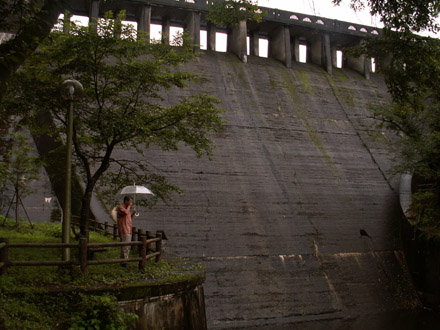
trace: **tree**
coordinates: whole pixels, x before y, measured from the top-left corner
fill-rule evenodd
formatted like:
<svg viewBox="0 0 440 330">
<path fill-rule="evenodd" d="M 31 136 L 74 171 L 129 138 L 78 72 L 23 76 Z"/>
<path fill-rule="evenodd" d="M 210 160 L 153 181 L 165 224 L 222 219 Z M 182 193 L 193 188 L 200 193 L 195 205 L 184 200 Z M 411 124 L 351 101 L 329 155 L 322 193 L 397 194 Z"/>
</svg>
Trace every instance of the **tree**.
<svg viewBox="0 0 440 330">
<path fill-rule="evenodd" d="M 236 26 L 239 22 L 245 20 L 254 21 L 258 23 L 262 21 L 262 18 L 264 14 L 258 6 L 256 2 L 249 0 L 226 0 L 214 1 L 210 0 L 208 4 L 209 12 L 207 16 L 207 20 L 213 23 L 218 25 L 225 24 L 232 26 Z"/>
<path fill-rule="evenodd" d="M 12 187 L 14 192 L 11 201 L 15 198 L 15 215 L 17 226 L 19 225 L 18 211 L 21 198 L 26 196 L 32 192 L 32 190 L 28 183 L 34 180 L 39 180 L 39 170 L 42 164 L 40 158 L 35 155 L 31 155 L 31 148 L 27 142 L 25 137 L 22 133 L 16 132 L 9 135 L 11 148 L 3 158 L 0 164 L 0 188 L 4 191 L 8 191 Z"/>
<path fill-rule="evenodd" d="M 396 155 L 394 169 L 395 173 L 410 172 L 424 184 L 424 188 L 413 195 L 413 202 L 410 210 L 414 216 L 414 224 L 428 237 L 440 237 L 440 85 L 440 40 L 413 34 L 422 30 L 439 31 L 439 27 L 436 21 L 440 11 L 440 3 L 436 1 L 405 1 L 389 0 L 385 1 L 373 0 L 352 0 L 352 7 L 370 5 L 371 13 L 380 15 L 384 28 L 379 37 L 366 43 L 360 51 L 388 64 L 379 68 L 385 77 L 392 103 L 375 109 L 375 116 L 386 126 L 398 134 L 392 141 L 392 146 Z"/>
<path fill-rule="evenodd" d="M 81 235 L 87 235 L 87 220 L 89 216 L 92 193 L 98 182 L 104 187 L 118 189 L 120 183 L 148 182 L 157 198 L 167 200 L 172 192 L 179 189 L 151 169 L 148 163 L 131 159 L 115 158 L 114 150 L 129 149 L 142 154 L 146 148 L 155 145 L 166 151 L 177 150 L 182 142 L 192 148 L 197 156 L 210 155 L 212 151 L 212 144 L 208 134 L 219 131 L 222 126 L 221 111 L 216 108 L 217 100 L 205 94 L 194 95 L 169 106 L 165 105 L 164 96 L 173 88 L 186 88 L 188 82 L 198 78 L 193 73 L 182 70 L 181 65 L 194 57 L 191 44 L 182 36 L 178 39 L 179 48 L 163 43 L 147 43 L 146 38 L 137 38 L 132 26 L 121 25 L 124 13 L 122 11 L 115 20 L 109 12 L 105 19 L 98 20 L 94 29 L 70 25 L 71 33 L 67 34 L 57 31 L 51 33 L 50 37 L 26 63 L 17 75 L 14 83 L 12 96 L 7 103 L 8 110 L 19 109 L 19 113 L 34 132 L 44 130 L 40 123 L 35 127 L 35 119 L 41 111 L 49 110 L 54 119 L 55 126 L 48 127 L 54 137 L 65 136 L 66 121 L 65 117 L 67 106 L 60 96 L 63 81 L 67 78 L 73 78 L 81 82 L 84 88 L 83 96 L 75 104 L 73 142 L 76 159 L 76 166 L 84 179 L 85 186 L 81 201 L 80 223 Z"/>
<path fill-rule="evenodd" d="M 400 31 L 408 31 L 419 32 L 422 30 L 427 29 L 431 31 L 438 31 L 439 26 L 436 20 L 440 12 L 440 4 L 437 0 L 433 1 L 421 0 L 408 0 L 404 1 L 400 0 L 351 0 L 351 7 L 355 10 L 361 9 L 368 7 L 372 15 L 379 15 L 386 29 L 392 29 Z M 334 4 L 339 5 L 342 0 L 333 0 Z"/>
<path fill-rule="evenodd" d="M 38 46 L 49 34 L 52 28 L 57 21 L 59 14 L 65 10 L 70 2 L 70 0 L 55 0 L 35 1 L 17 0 L 13 1 L 7 0 L 0 0 L 0 31 L 9 31 L 14 32 L 15 37 L 4 43 L 0 44 L 0 100 L 8 81 L 16 70 L 22 65 L 26 58 L 35 51 Z"/>
</svg>

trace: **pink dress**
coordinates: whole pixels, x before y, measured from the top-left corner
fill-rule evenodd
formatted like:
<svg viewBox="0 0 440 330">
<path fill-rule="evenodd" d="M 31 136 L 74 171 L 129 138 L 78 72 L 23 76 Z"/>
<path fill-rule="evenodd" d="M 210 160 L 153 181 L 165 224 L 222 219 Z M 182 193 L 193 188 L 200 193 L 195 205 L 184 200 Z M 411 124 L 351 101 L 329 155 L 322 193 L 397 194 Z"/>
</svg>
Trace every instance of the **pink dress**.
<svg viewBox="0 0 440 330">
<path fill-rule="evenodd" d="M 117 216 L 119 233 L 122 234 L 131 234 L 132 232 L 132 219 L 130 211 L 127 210 L 124 204 L 122 204 L 118 206 Z"/>
</svg>

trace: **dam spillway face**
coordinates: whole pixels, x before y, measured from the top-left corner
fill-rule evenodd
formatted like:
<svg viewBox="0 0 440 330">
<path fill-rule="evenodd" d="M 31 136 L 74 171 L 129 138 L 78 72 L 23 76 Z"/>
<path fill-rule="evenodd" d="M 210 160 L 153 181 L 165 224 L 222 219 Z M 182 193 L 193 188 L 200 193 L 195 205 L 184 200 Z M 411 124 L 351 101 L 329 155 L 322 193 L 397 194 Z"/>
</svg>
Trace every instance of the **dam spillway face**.
<svg viewBox="0 0 440 330">
<path fill-rule="evenodd" d="M 145 215 L 137 226 L 164 230 L 169 237 L 168 248 L 180 254 L 200 261 L 205 265 L 207 274 L 205 289 L 208 328 L 215 329 L 261 326 L 272 327 L 277 325 L 319 320 L 340 319 L 373 313 L 411 308 L 419 304 L 406 269 L 399 236 L 399 207 L 393 181 L 386 176 L 390 163 L 384 143 L 378 140 L 370 107 L 387 99 L 386 88 L 380 76 L 373 75 L 369 81 L 350 69 L 338 69 L 330 76 L 321 67 L 296 63 L 289 69 L 276 60 L 250 57 L 246 65 L 231 54 L 206 52 L 187 67 L 201 74 L 201 80 L 192 87 L 195 92 L 203 91 L 220 99 L 225 110 L 226 128 L 219 136 L 214 137 L 215 151 L 212 160 L 196 159 L 192 151 L 182 148 L 178 153 L 163 153 L 157 150 L 148 150 L 146 158 L 186 192 L 176 200 L 176 205 L 159 205 Z M 170 101 L 181 96 L 176 90 L 168 96 Z M 361 229 L 369 235 L 361 235 Z"/>
</svg>

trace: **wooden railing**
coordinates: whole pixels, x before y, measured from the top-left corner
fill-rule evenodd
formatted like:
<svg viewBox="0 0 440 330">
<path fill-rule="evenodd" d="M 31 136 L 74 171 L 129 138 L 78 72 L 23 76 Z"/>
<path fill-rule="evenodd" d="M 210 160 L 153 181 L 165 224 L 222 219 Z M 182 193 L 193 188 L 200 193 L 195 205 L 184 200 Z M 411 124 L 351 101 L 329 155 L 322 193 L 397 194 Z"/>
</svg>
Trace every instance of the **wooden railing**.
<svg viewBox="0 0 440 330">
<path fill-rule="evenodd" d="M 105 235 L 112 235 L 115 240 L 119 237 L 118 227 L 117 224 L 114 224 L 106 222 L 101 222 L 97 220 L 93 219 L 88 219 L 88 230 L 102 233 Z M 150 231 L 143 232 L 141 229 L 137 229 L 136 227 L 132 227 L 132 241 L 136 241 L 141 239 L 139 238 L 145 235 L 149 237 L 152 235 Z M 80 217 L 72 215 L 72 224 L 78 226 L 79 226 Z"/>
<path fill-rule="evenodd" d="M 85 273 L 88 265 L 113 264 L 131 262 L 139 262 L 139 270 L 145 270 L 146 261 L 151 258 L 155 258 L 157 263 L 161 260 L 162 250 L 162 233 L 157 232 L 155 237 L 148 231 L 140 235 L 138 230 L 136 234 L 140 239 L 135 241 L 127 242 L 99 243 L 89 243 L 87 238 L 80 238 L 79 243 L 24 243 L 9 243 L 9 238 L 0 238 L 0 275 L 6 273 L 9 267 L 14 266 L 62 266 L 79 265 L 82 272 Z M 79 248 L 79 256 L 78 260 L 62 261 L 15 261 L 9 259 L 9 248 Z M 138 246 L 138 252 L 139 256 L 135 258 L 123 259 L 89 260 L 88 256 L 90 251 L 107 247 L 119 247 L 128 246 Z M 155 249 L 152 249 L 152 243 L 155 243 Z"/>
<path fill-rule="evenodd" d="M 114 224 L 106 222 L 102 223 L 97 220 L 93 219 L 89 219 L 88 222 L 88 229 L 92 231 L 105 233 L 105 235 L 112 234 L 115 240 L 118 236 L 119 237 L 117 224 Z M 80 221 L 80 217 L 78 216 L 72 215 L 71 217 L 73 226 L 74 225 L 79 225 Z M 137 228 L 132 228 L 135 229 Z"/>
</svg>

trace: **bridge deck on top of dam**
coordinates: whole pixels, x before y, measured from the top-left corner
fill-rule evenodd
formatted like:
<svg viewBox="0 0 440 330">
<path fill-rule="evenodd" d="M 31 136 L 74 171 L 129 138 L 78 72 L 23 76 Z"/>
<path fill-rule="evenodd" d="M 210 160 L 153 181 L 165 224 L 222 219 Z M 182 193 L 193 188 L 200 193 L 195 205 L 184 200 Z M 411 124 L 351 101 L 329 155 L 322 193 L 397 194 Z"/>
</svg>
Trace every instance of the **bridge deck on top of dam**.
<svg viewBox="0 0 440 330">
<path fill-rule="evenodd" d="M 191 1 L 185 0 L 127 0 L 123 1 L 102 3 L 98 0 L 72 0 L 69 9 L 73 13 L 88 16 L 92 14 L 93 2 L 100 3 L 98 13 L 101 18 L 107 10 L 117 11 L 122 9 L 126 10 L 127 18 L 135 21 L 139 19 L 139 9 L 143 6 L 151 6 L 155 9 L 152 17 L 154 21 L 160 22 L 162 17 L 168 17 L 173 19 L 173 22 L 183 26 L 187 13 L 191 11 L 196 11 L 205 14 L 210 10 L 206 0 L 195 0 Z M 335 32 L 348 35 L 355 35 L 359 37 L 364 37 L 370 34 L 374 35 L 379 34 L 379 29 L 375 27 L 312 15 L 259 6 L 264 14 L 263 18 L 263 22 L 281 24 L 302 27 L 308 30 L 313 29 L 317 29 L 322 31 Z M 268 30 L 256 23 L 253 28 L 257 27 L 267 34 Z M 205 28 L 208 23 L 205 19 L 203 25 Z"/>
<path fill-rule="evenodd" d="M 337 66 L 337 52 L 351 46 L 358 45 L 367 39 L 376 37 L 380 32 L 378 28 L 321 17 L 262 7 L 264 13 L 262 22 L 258 23 L 254 22 L 242 21 L 235 26 L 214 24 L 208 21 L 206 16 L 209 9 L 206 0 L 185 1 L 181 0 L 137 0 L 104 2 L 97 0 L 72 0 L 68 9 L 71 13 L 88 16 L 92 22 L 98 17 L 102 17 L 109 11 L 118 12 L 125 9 L 127 20 L 137 22 L 137 29 L 149 35 L 152 23 L 162 25 L 162 41 L 170 40 L 170 26 L 182 27 L 193 41 L 195 50 L 199 52 L 201 41 L 201 30 L 206 29 L 207 50 L 216 50 L 216 36 L 218 32 L 227 32 L 227 51 L 235 54 L 245 62 L 246 54 L 260 56 L 260 39 L 266 39 L 268 43 L 268 57 L 274 58 L 284 63 L 287 67 L 291 67 L 293 61 L 300 61 L 300 46 L 307 46 L 307 61 L 325 67 L 327 72 L 331 74 L 333 67 Z M 344 55 L 343 66 L 352 68 L 368 77 L 371 70 L 371 60 L 364 55 L 356 57 L 348 53 Z M 389 65 L 389 56 L 384 55 L 382 59 L 376 63 L 379 67 Z M 249 36 L 249 47 L 247 40 Z"/>
<path fill-rule="evenodd" d="M 225 131 L 215 138 L 215 151 L 212 160 L 195 158 L 194 153 L 184 147 L 177 153 L 166 153 L 153 149 L 148 150 L 146 156 L 149 162 L 186 192 L 176 198 L 176 205 L 157 205 L 153 210 L 145 210 L 135 221 L 137 227 L 165 231 L 169 238 L 168 248 L 183 256 L 202 261 L 206 268 L 207 277 L 205 288 L 208 328 L 215 329 L 257 327 L 272 329 L 282 325 L 319 320 L 341 320 L 374 313 L 414 308 L 419 304 L 406 267 L 399 234 L 399 206 L 394 182 L 387 178 L 386 172 L 390 165 L 382 134 L 374 125 L 371 108 L 388 100 L 382 76 L 373 75 L 369 81 L 350 69 L 338 69 L 330 76 L 319 66 L 297 63 L 288 69 L 276 60 L 253 57 L 245 64 L 229 53 L 206 52 L 187 66 L 202 76 L 189 90 L 175 90 L 167 95 L 169 103 L 192 92 L 205 92 L 220 99 L 226 121 Z M 125 157 L 136 157 L 135 152 L 120 152 Z M 359 235 L 363 228 L 371 237 Z"/>
</svg>

